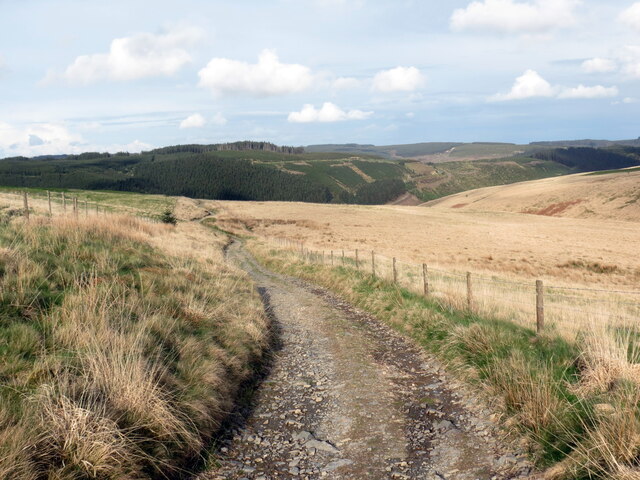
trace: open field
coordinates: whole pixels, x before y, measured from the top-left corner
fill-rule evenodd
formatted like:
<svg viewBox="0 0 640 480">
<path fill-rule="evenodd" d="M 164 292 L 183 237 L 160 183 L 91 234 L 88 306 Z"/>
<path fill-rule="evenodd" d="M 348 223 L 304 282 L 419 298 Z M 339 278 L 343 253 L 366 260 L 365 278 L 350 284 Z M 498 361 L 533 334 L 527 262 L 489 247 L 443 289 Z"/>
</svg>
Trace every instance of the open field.
<svg viewBox="0 0 640 480">
<path fill-rule="evenodd" d="M 224 229 L 255 234 L 264 238 L 284 238 L 303 243 L 305 247 L 317 253 L 315 262 L 324 251 L 324 262 L 328 264 L 333 250 L 334 264 L 340 264 L 343 249 L 348 262 L 354 265 L 357 249 L 362 270 L 371 271 L 371 250 L 375 251 L 375 269 L 378 277 L 392 278 L 392 258 L 396 258 L 398 282 L 414 292 L 423 290 L 422 263 L 428 265 L 432 294 L 456 308 L 467 309 L 466 272 L 472 272 L 473 282 L 474 310 L 483 315 L 506 319 L 530 328 L 536 328 L 536 279 L 544 280 L 547 324 L 567 338 L 573 338 L 592 323 L 625 327 L 636 322 L 640 309 L 640 295 L 633 293 L 613 293 L 609 291 L 636 292 L 640 274 L 635 247 L 640 240 L 640 231 L 635 223 L 607 220 L 571 219 L 508 213 L 465 212 L 417 207 L 383 206 L 378 207 L 251 203 L 217 202 L 217 225 Z M 583 288 L 606 291 L 582 291 Z"/>
<path fill-rule="evenodd" d="M 637 224 L 612 220 L 559 218 L 511 213 L 467 212 L 456 209 L 392 206 L 361 206 L 315 205 L 299 203 L 211 202 L 219 210 L 218 224 L 230 229 L 241 224 L 247 225 L 253 233 L 264 236 L 288 238 L 303 242 L 310 248 L 320 250 L 361 249 L 419 264 L 423 263 L 465 271 L 469 270 L 489 274 L 500 274 L 522 279 L 543 278 L 562 283 L 568 282 L 596 286 L 636 287 L 640 273 L 637 257 L 637 246 L 640 241 L 640 231 Z"/>
<path fill-rule="evenodd" d="M 621 170 L 564 176 L 502 186 L 490 187 L 464 192 L 430 202 L 425 205 L 443 211 L 455 209 L 464 212 L 504 212 L 527 213 L 545 216 L 583 218 L 588 219 L 640 221 L 640 171 L 636 168 Z"/>
</svg>

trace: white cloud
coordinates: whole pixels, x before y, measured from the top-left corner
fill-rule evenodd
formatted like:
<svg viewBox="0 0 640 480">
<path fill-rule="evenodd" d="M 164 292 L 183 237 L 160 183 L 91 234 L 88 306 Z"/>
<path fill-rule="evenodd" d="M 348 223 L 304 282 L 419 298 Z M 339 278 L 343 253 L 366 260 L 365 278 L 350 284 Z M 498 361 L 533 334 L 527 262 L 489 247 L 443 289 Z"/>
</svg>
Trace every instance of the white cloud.
<svg viewBox="0 0 640 480">
<path fill-rule="evenodd" d="M 582 2 L 578 0 L 534 0 L 530 2 L 517 2 L 513 0 L 486 0 L 482 1 L 474 1 L 465 8 L 456 9 L 453 13 L 450 20 L 451 28 L 455 31 L 484 31 L 502 33 L 541 33 L 570 26 L 576 23 L 574 10 Z"/>
<path fill-rule="evenodd" d="M 404 67 L 400 66 L 392 69 L 378 72 L 373 79 L 372 90 L 380 92 L 412 92 L 423 86 L 426 80 L 423 74 L 415 67 Z"/>
<path fill-rule="evenodd" d="M 182 120 L 179 127 L 181 129 L 195 128 L 199 128 L 204 126 L 206 122 L 205 118 L 199 113 L 195 113 Z"/>
<path fill-rule="evenodd" d="M 527 70 L 524 74 L 516 79 L 514 84 L 509 92 L 504 94 L 500 93 L 489 98 L 490 101 L 500 101 L 519 100 L 531 98 L 545 98 L 574 99 L 589 99 L 613 97 L 619 94 L 618 88 L 614 86 L 610 87 L 600 86 L 602 85 L 592 86 L 579 85 L 576 87 L 570 87 L 554 86 L 533 70 Z"/>
<path fill-rule="evenodd" d="M 543 78 L 535 70 L 527 70 L 524 74 L 516 79 L 514 84 L 509 92 L 505 94 L 499 94 L 495 95 L 490 99 L 497 101 L 516 100 L 537 97 L 551 97 L 555 95 L 555 89 Z"/>
<path fill-rule="evenodd" d="M 624 24 L 636 30 L 640 31 L 640 1 L 633 4 L 619 15 L 619 21 Z"/>
<path fill-rule="evenodd" d="M 304 123 L 321 122 L 325 123 L 352 120 L 363 120 L 371 116 L 374 112 L 366 112 L 359 110 L 352 110 L 346 111 L 334 104 L 329 102 L 325 102 L 320 109 L 316 109 L 312 104 L 305 104 L 300 112 L 291 112 L 288 117 L 288 121 L 294 123 Z"/>
<path fill-rule="evenodd" d="M 640 46 L 634 45 L 636 46 L 627 46 L 622 50 L 621 55 L 621 60 L 624 64 L 623 71 L 626 74 L 636 78 L 640 78 Z"/>
<path fill-rule="evenodd" d="M 86 142 L 81 135 L 70 131 L 65 124 L 47 123 L 32 124 L 22 127 L 16 127 L 9 124 L 0 122 L 0 157 L 11 156 L 31 156 L 65 154 L 76 154 L 89 151 L 106 151 L 114 153 L 121 151 L 138 152 L 151 149 L 151 145 L 136 140 L 127 144 L 97 145 Z"/>
<path fill-rule="evenodd" d="M 607 98 L 618 96 L 619 92 L 617 87 L 605 87 L 600 85 L 594 86 L 585 86 L 581 84 L 576 87 L 562 89 L 558 95 L 558 98 L 565 99 L 584 99 Z"/>
<path fill-rule="evenodd" d="M 333 81 L 332 86 L 334 89 L 339 90 L 355 89 L 361 86 L 361 81 L 355 78 L 351 77 L 339 77 Z"/>
<path fill-rule="evenodd" d="M 318 6 L 324 8 L 332 8 L 343 7 L 360 8 L 366 4 L 365 0 L 314 0 L 314 3 Z"/>
<path fill-rule="evenodd" d="M 223 58 L 213 58 L 198 74 L 200 79 L 199 86 L 211 89 L 215 95 L 234 94 L 247 94 L 255 96 L 274 96 L 300 92 L 305 90 L 311 86 L 313 79 L 310 69 L 302 65 L 281 63 L 275 51 L 269 50 L 263 50 L 258 59 L 258 63 L 254 64 Z"/>
<path fill-rule="evenodd" d="M 605 73 L 614 71 L 617 69 L 617 65 L 615 61 L 609 59 L 603 58 L 594 58 L 584 61 L 581 66 L 584 72 L 590 73 Z"/>
<path fill-rule="evenodd" d="M 217 112 L 214 116 L 211 120 L 211 121 L 214 125 L 221 126 L 226 125 L 228 121 L 227 120 L 221 112 Z"/>
<path fill-rule="evenodd" d="M 203 35 L 200 29 L 192 27 L 179 27 L 159 34 L 141 33 L 128 37 L 114 39 L 111 43 L 109 52 L 79 56 L 65 70 L 62 74 L 51 72 L 44 78 L 45 83 L 58 79 L 62 79 L 74 84 L 88 84 L 103 80 L 122 81 L 133 80 L 148 77 L 173 75 L 185 65 L 191 61 L 191 57 L 187 49 L 198 41 Z"/>
</svg>

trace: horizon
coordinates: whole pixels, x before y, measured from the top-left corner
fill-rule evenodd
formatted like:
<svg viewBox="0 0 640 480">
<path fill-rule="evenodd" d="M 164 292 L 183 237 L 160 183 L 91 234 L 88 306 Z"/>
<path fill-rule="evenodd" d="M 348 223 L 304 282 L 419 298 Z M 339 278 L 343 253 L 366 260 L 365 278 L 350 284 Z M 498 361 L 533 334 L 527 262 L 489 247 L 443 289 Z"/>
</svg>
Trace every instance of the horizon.
<svg viewBox="0 0 640 480">
<path fill-rule="evenodd" d="M 248 0 L 235 4 L 186 0 L 178 6 L 168 1 L 115 1 L 106 6 L 98 2 L 28 0 L 1 3 L 0 27 L 4 36 L 0 51 L 0 158 L 118 151 L 141 152 L 168 145 L 229 143 L 238 138 L 260 138 L 280 145 L 357 144 L 377 146 L 437 142 L 454 137 L 461 143 L 483 142 L 524 144 L 572 139 L 637 138 L 637 104 L 640 100 L 640 2 L 616 0 L 603 5 L 593 0 L 459 0 L 443 3 L 406 1 L 390 4 L 374 0 L 276 0 L 267 3 Z"/>
</svg>

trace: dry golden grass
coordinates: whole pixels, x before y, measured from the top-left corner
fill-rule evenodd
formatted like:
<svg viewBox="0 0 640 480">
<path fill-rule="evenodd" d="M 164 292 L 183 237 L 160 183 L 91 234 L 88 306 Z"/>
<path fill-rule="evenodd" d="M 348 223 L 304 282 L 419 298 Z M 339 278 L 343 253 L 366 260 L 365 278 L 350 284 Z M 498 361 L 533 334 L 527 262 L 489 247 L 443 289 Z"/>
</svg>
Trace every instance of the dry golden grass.
<svg viewBox="0 0 640 480">
<path fill-rule="evenodd" d="M 640 180 L 640 171 L 633 171 L 597 175 L 581 174 L 557 177 L 502 186 L 490 187 L 460 193 L 429 202 L 425 204 L 439 210 L 456 210 L 480 212 L 502 212 L 525 213 L 552 216 L 609 220 L 640 221 L 640 209 L 638 184 Z"/>
<path fill-rule="evenodd" d="M 251 363 L 257 360 L 266 346 L 268 330 L 261 303 L 245 274 L 225 264 L 221 251 L 226 239 L 203 226 L 182 223 L 174 227 L 124 215 L 88 216 L 34 217 L 27 223 L 21 218 L 0 218 L 0 307 L 3 313 L 0 325 L 0 394 L 0 478 L 20 480 L 75 480 L 83 478 L 118 479 L 162 478 L 195 464 L 231 407 L 239 384 L 252 373 Z"/>
<path fill-rule="evenodd" d="M 263 236 L 281 237 L 303 242 L 313 250 L 335 251 L 360 249 L 365 256 L 372 250 L 389 258 L 393 257 L 416 264 L 426 263 L 432 267 L 475 272 L 491 276 L 497 274 L 527 280 L 538 278 L 551 280 L 555 283 L 629 287 L 636 288 L 640 275 L 640 268 L 637 261 L 636 245 L 640 244 L 640 228 L 634 223 L 600 219 L 557 218 L 513 213 L 466 212 L 453 209 L 393 206 L 355 206 L 273 202 L 208 202 L 218 210 L 218 223 L 221 228 Z"/>
<path fill-rule="evenodd" d="M 467 308 L 466 270 L 472 272 L 473 309 L 476 313 L 495 318 L 503 318 L 534 329 L 536 320 L 536 300 L 535 279 L 545 281 L 545 313 L 547 326 L 572 339 L 580 332 L 598 324 L 626 328 L 636 322 L 640 311 L 640 294 L 610 293 L 610 290 L 636 291 L 640 274 L 635 246 L 640 243 L 640 230 L 635 223 L 592 219 L 555 218 L 511 213 L 466 212 L 419 207 L 314 205 L 295 203 L 214 202 L 218 212 L 217 223 L 222 229 L 269 238 L 284 238 L 304 243 L 305 248 L 320 253 L 313 261 L 329 263 L 332 251 L 334 264 L 341 264 L 343 251 L 348 263 L 354 264 L 357 248 L 361 269 L 372 272 L 371 250 L 375 251 L 376 276 L 392 280 L 392 257 L 397 257 L 396 265 L 399 284 L 415 292 L 423 291 L 422 263 L 428 264 L 430 289 L 433 296 L 458 309 Z M 607 291 L 583 291 L 575 287 Z M 300 249 L 294 242 L 289 248 Z"/>
</svg>

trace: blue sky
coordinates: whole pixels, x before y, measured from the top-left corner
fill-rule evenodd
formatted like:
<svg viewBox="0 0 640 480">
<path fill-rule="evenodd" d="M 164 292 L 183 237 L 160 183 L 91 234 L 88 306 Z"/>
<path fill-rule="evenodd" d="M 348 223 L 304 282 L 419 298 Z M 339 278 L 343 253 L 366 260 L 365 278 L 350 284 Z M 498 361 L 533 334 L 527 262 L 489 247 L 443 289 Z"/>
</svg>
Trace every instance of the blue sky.
<svg viewBox="0 0 640 480">
<path fill-rule="evenodd" d="M 613 0 L 451 0 L 289 0 L 183 1 L 0 0 L 0 156 L 52 154 L 99 150 L 139 150 L 180 143 L 209 143 L 251 139 L 294 145 L 349 142 L 383 144 L 431 141 L 494 141 L 517 142 L 581 138 L 637 138 L 640 134 L 640 2 Z"/>
</svg>

